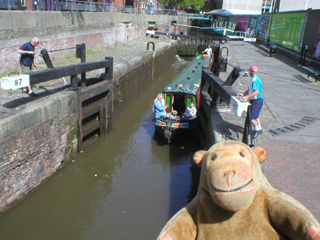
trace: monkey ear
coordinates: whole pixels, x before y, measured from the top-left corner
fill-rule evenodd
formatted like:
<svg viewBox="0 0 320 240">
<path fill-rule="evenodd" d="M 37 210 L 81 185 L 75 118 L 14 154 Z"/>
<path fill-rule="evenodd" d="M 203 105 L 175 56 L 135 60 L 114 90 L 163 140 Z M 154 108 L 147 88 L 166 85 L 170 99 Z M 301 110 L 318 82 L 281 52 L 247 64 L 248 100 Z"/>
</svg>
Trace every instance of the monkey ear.
<svg viewBox="0 0 320 240">
<path fill-rule="evenodd" d="M 205 155 L 205 154 L 208 152 L 204 150 L 200 150 L 195 153 L 194 154 L 193 159 L 196 164 L 200 167 L 201 167 L 201 164 L 203 160 Z"/>
<path fill-rule="evenodd" d="M 259 163 L 261 163 L 265 160 L 266 156 L 266 152 L 264 148 L 260 147 L 255 147 L 254 149 L 253 147 L 253 152 L 254 152 L 258 159 Z"/>
</svg>

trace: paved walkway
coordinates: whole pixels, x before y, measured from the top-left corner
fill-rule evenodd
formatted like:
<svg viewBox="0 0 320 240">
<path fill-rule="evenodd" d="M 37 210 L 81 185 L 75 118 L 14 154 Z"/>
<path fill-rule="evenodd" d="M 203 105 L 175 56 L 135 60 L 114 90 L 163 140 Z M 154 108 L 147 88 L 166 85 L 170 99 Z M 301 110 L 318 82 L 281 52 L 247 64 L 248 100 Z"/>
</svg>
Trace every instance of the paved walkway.
<svg viewBox="0 0 320 240">
<path fill-rule="evenodd" d="M 289 59 L 276 55 L 275 58 L 266 56 L 259 51 L 256 44 L 241 42 L 229 42 L 227 45 L 230 49 L 231 54 L 229 58 L 230 62 L 244 69 L 248 69 L 252 65 L 257 65 L 259 68 L 259 75 L 263 81 L 264 89 L 263 94 L 265 103 L 260 116 L 262 121 L 263 133 L 256 141 L 254 145 L 264 147 L 267 152 L 267 158 L 262 165 L 265 174 L 272 186 L 290 195 L 299 201 L 311 211 L 318 220 L 320 220 L 320 103 L 320 83 L 315 83 L 314 78 L 307 79 L 305 73 L 294 63 Z M 235 84 L 235 87 L 240 89 L 245 90 L 251 78 L 242 76 Z"/>
</svg>

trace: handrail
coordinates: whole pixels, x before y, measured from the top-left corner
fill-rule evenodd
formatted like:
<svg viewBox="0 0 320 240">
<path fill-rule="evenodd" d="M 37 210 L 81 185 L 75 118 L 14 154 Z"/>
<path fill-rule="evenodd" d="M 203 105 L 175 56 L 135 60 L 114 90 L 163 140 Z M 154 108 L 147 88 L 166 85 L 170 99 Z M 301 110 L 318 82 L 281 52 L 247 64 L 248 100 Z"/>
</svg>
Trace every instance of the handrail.
<svg viewBox="0 0 320 240">
<path fill-rule="evenodd" d="M 151 41 L 152 42 L 148 42 L 147 45 L 147 50 L 149 50 L 149 44 L 151 43 L 153 46 L 153 51 L 155 51 L 155 43 Z"/>
<path fill-rule="evenodd" d="M 187 12 L 181 10 L 169 9 L 165 9 L 165 5 L 159 5 L 155 7 L 151 7 L 147 5 L 147 2 L 141 1 L 137 2 L 139 6 L 132 6 L 116 4 L 101 2 L 94 2 L 94 0 L 83 1 L 75 0 L 62 0 L 58 1 L 48 0 L 32 1 L 32 9 L 26 6 L 16 4 L 20 1 L 8 0 L 2 0 L 0 3 L 0 8 L 6 10 L 21 10 L 46 11 L 72 11 L 91 12 L 110 12 L 125 13 L 146 14 L 169 15 L 187 16 Z"/>
</svg>

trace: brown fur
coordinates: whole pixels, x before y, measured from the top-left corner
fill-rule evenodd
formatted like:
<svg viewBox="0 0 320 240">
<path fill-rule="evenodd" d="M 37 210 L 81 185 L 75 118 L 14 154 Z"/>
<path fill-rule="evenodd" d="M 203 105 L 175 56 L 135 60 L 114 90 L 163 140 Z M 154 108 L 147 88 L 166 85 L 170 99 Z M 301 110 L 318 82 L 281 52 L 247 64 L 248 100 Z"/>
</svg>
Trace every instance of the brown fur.
<svg viewBox="0 0 320 240">
<path fill-rule="evenodd" d="M 159 235 L 158 240 L 179 240 L 230 239 L 315 239 L 320 240 L 320 226 L 318 222 L 306 208 L 293 198 L 271 187 L 261 170 L 260 163 L 267 157 L 264 149 L 260 147 L 251 149 L 245 144 L 234 141 L 227 141 L 213 145 L 208 151 L 198 151 L 194 156 L 194 161 L 202 167 L 198 194 L 189 204 L 170 219 Z"/>
</svg>

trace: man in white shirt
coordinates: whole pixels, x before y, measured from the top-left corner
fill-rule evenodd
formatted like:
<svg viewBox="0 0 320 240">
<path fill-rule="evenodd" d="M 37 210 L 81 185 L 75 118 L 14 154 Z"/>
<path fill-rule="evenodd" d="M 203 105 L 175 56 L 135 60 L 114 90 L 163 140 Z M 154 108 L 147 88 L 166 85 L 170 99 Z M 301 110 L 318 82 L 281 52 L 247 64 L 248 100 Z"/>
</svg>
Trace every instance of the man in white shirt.
<svg viewBox="0 0 320 240">
<path fill-rule="evenodd" d="M 188 106 L 184 114 L 183 118 L 186 119 L 191 119 L 196 117 L 196 115 L 197 109 L 195 107 L 193 102 L 192 101 L 189 108 Z"/>
<path fill-rule="evenodd" d="M 210 45 L 208 45 L 208 47 L 201 53 L 205 53 L 205 54 L 209 56 L 207 57 L 211 57 L 213 54 L 213 53 L 212 49 Z"/>
</svg>

